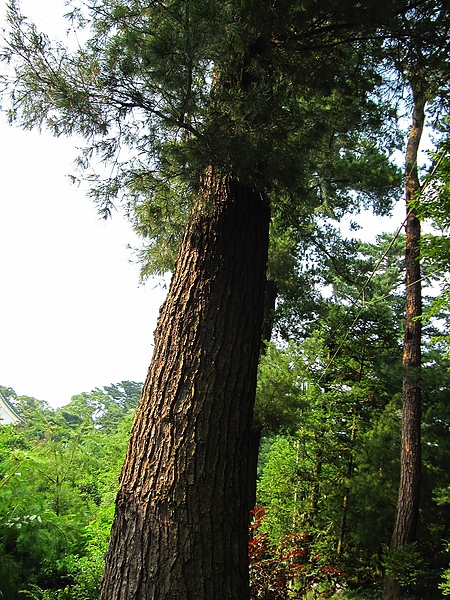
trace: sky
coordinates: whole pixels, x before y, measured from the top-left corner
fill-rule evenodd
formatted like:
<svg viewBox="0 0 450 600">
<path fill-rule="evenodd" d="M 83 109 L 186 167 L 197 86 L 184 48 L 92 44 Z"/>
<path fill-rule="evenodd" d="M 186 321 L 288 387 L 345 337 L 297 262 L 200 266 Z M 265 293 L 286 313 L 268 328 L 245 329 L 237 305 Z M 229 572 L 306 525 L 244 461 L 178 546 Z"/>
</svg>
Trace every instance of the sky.
<svg viewBox="0 0 450 600">
<path fill-rule="evenodd" d="M 77 154 L 72 140 L 51 138 L 48 134 L 21 131 L 5 124 L 4 114 L 0 117 L 0 384 L 12 388 L 20 395 L 29 395 L 45 400 L 55 407 L 68 403 L 72 395 L 124 380 L 144 381 L 151 357 L 153 333 L 165 291 L 154 282 L 139 286 L 139 266 L 133 262 L 133 252 L 126 247 L 140 245 L 129 224 L 118 215 L 105 222 L 99 218 L 90 198 L 68 180 L 67 174 L 73 171 L 73 160 Z"/>
<path fill-rule="evenodd" d="M 72 184 L 67 175 L 74 172 L 73 162 L 77 155 L 76 140 L 63 138 L 54 138 L 45 132 L 23 131 L 7 124 L 4 112 L 0 111 L 0 385 L 12 387 L 18 395 L 28 395 L 47 401 L 53 408 L 67 404 L 73 395 L 124 380 L 144 381 L 151 358 L 156 321 L 166 290 L 152 280 L 139 286 L 139 269 L 128 246 L 139 247 L 139 242 L 127 221 L 118 214 L 108 221 L 101 220 L 85 190 Z M 62 28 L 56 16 L 64 11 L 64 0 L 27 0 L 22 2 L 24 11 L 53 34 Z M 388 229 L 393 230 L 397 224 L 371 218 L 368 232 L 369 237 Z M 0 19 L 4 18 L 4 0 L 0 0 Z"/>
</svg>

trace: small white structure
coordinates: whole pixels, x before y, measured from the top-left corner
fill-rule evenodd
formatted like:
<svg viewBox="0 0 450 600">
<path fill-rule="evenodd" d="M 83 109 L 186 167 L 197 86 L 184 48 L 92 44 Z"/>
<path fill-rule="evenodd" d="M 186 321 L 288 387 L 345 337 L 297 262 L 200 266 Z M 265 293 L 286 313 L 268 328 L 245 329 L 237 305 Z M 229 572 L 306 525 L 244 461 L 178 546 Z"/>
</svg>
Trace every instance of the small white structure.
<svg viewBox="0 0 450 600">
<path fill-rule="evenodd" d="M 23 423 L 24 421 L 7 400 L 4 395 L 0 389 L 0 426 L 3 425 Z"/>
</svg>

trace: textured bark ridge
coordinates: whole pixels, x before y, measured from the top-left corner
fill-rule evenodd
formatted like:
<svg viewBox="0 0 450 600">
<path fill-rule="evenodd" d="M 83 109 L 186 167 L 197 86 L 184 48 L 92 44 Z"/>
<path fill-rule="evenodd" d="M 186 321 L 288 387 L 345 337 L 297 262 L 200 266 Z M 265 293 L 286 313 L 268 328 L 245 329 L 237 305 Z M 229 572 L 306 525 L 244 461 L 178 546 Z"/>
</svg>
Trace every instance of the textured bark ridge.
<svg viewBox="0 0 450 600">
<path fill-rule="evenodd" d="M 421 224 L 411 206 L 411 202 L 420 189 L 420 185 L 417 166 L 418 152 L 424 124 L 426 99 L 424 94 L 414 89 L 414 102 L 413 119 L 406 150 L 406 201 L 407 213 L 406 224 L 405 273 L 406 295 L 405 327 L 403 349 L 402 439 L 400 464 L 401 470 L 394 529 L 391 541 L 391 549 L 403 548 L 415 541 L 418 525 L 421 478 L 421 385 L 420 381 L 421 363 L 421 346 L 422 338 L 421 331 L 422 297 L 420 257 Z M 397 600 L 402 597 L 402 591 L 397 581 L 387 576 L 384 581 L 383 600 Z"/>
<path fill-rule="evenodd" d="M 417 166 L 418 151 L 424 124 L 425 98 L 416 92 L 413 116 L 413 122 L 408 141 L 406 153 L 406 202 L 407 210 L 405 264 L 406 303 L 404 343 L 403 348 L 403 368 L 404 372 L 403 385 L 402 440 L 401 463 L 401 475 L 396 519 L 392 542 L 393 547 L 403 547 L 415 540 L 419 513 L 421 469 L 421 388 L 420 378 L 421 358 L 421 330 L 422 298 L 421 271 L 419 258 L 421 230 L 420 222 L 410 204 L 420 188 Z"/>
<path fill-rule="evenodd" d="M 206 208 L 195 216 L 185 234 L 169 292 L 161 311 L 155 337 L 154 355 L 143 390 L 122 472 L 116 511 L 100 600 L 243 600 L 248 598 L 247 528 L 248 520 L 248 457 L 257 368 L 261 337 L 269 215 L 267 204 L 259 193 L 233 179 L 209 180 Z"/>
</svg>

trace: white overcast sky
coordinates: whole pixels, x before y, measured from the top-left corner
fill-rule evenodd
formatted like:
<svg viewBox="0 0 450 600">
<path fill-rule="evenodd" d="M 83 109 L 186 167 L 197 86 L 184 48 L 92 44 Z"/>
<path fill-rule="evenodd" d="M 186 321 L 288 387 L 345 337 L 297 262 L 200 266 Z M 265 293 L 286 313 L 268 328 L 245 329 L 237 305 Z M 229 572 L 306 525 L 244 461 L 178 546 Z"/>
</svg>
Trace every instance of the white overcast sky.
<svg viewBox="0 0 450 600">
<path fill-rule="evenodd" d="M 126 246 L 138 244 L 128 223 L 118 216 L 106 222 L 99 219 L 90 199 L 67 180 L 66 174 L 72 171 L 72 160 L 76 154 L 70 141 L 18 130 L 7 126 L 2 115 L 0 123 L 0 371 L 0 384 L 13 388 L 16 392 L 46 400 L 54 406 L 66 404 L 74 394 L 126 379 L 143 381 L 151 358 L 153 333 L 159 308 L 165 293 L 151 282 L 139 287 L 139 266 L 130 262 L 134 255 Z"/>
<path fill-rule="evenodd" d="M 166 292 L 152 282 L 139 286 L 139 266 L 131 262 L 133 255 L 126 245 L 139 246 L 128 223 L 118 215 L 107 222 L 100 220 L 92 203 L 83 190 L 72 185 L 66 175 L 74 171 L 73 162 L 77 155 L 76 142 L 70 139 L 55 139 L 46 133 L 26 132 L 8 125 L 4 113 L 0 112 L 0 384 L 11 387 L 18 393 L 45 400 L 55 407 L 67 404 L 72 395 L 123 380 L 144 381 L 152 353 L 153 334 L 159 309 Z M 45 31 L 55 34 L 62 26 L 56 17 L 64 13 L 64 0 L 22 0 L 23 12 L 31 15 Z M 385 221 L 371 219 L 372 236 L 387 229 Z M 5 0 L 0 0 L 0 19 L 4 20 Z"/>
</svg>

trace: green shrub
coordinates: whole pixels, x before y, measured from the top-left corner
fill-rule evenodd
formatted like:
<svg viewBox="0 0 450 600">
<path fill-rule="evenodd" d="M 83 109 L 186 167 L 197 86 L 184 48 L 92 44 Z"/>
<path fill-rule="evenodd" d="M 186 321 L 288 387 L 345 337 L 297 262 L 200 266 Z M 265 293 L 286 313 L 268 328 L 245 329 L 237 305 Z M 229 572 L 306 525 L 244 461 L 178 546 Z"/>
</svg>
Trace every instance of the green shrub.
<svg viewBox="0 0 450 600">
<path fill-rule="evenodd" d="M 391 549 L 385 548 L 382 562 L 388 576 L 397 581 L 402 588 L 407 588 L 416 585 L 420 579 L 426 574 L 423 563 L 423 558 L 417 547 L 417 543 L 415 542 L 404 547 Z"/>
</svg>

